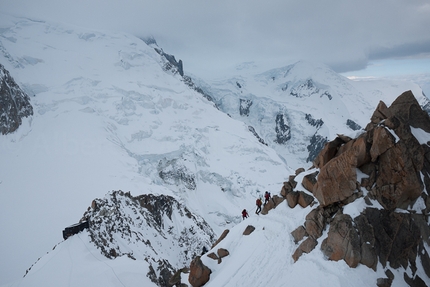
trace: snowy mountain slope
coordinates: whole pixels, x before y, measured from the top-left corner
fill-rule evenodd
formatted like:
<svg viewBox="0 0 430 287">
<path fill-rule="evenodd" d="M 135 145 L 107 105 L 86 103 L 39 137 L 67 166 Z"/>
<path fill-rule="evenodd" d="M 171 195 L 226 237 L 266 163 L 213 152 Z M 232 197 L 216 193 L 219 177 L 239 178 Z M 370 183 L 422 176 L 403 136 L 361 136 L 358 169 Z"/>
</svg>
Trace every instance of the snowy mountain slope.
<svg viewBox="0 0 430 287">
<path fill-rule="evenodd" d="M 412 273 L 410 268 L 403 270 L 403 268 L 393 269 L 388 266 L 384 267 L 379 263 L 375 271 L 363 265 L 351 269 L 344 261 L 328 261 L 320 249 L 322 238 L 326 236 L 327 231 L 318 241 L 317 248 L 308 254 L 303 254 L 295 264 L 291 256 L 297 247 L 290 233 L 296 228 L 297 222 L 304 221 L 305 217 L 313 208 L 302 208 L 298 206 L 291 210 L 286 204 L 281 204 L 275 209 L 270 211 L 268 215 L 252 216 L 231 229 L 227 237 L 208 253 L 215 252 L 220 248 L 229 250 L 229 255 L 223 258 L 221 264 L 206 256 L 201 256 L 202 262 L 212 270 L 209 282 L 204 286 L 272 286 L 276 287 L 285 286 L 358 286 L 376 286 L 377 278 L 387 278 L 385 271 L 389 270 L 395 275 L 391 286 L 395 287 L 406 286 L 402 275 L 405 270 L 410 277 Z M 422 278 L 428 278 L 424 272 L 420 261 L 417 260 L 418 275 Z M 249 224 L 254 226 L 256 230 L 249 235 L 241 235 Z M 360 206 L 356 204 L 351 209 L 362 210 Z M 186 275 L 181 282 L 187 282 Z"/>
<path fill-rule="evenodd" d="M 143 260 L 132 260 L 127 257 L 119 257 L 115 260 L 111 260 L 102 255 L 93 243 L 89 241 L 90 237 L 88 231 L 83 232 L 71 237 L 67 240 L 56 246 L 48 253 L 37 261 L 23 278 L 15 282 L 12 286 L 108 286 L 156 286 L 142 270 L 148 270 L 150 264 Z"/>
<path fill-rule="evenodd" d="M 221 265 L 214 267 L 213 281 L 228 286 L 229 274 L 237 273 L 249 287 L 267 273 L 272 274 L 270 284 L 277 287 L 286 282 L 318 284 L 328 277 L 333 284 L 343 286 L 353 277 L 362 285 L 374 285 L 374 276 L 383 277 L 380 267 L 375 275 L 368 270 L 351 270 L 343 263 L 325 261 L 320 253 L 306 255 L 293 265 L 288 254 L 277 251 L 294 249 L 289 231 L 303 221 L 304 214 L 278 208 L 262 219 L 253 214 L 254 201 L 265 189 L 277 194 L 292 171 L 289 167 L 306 166 L 309 155 L 308 145 L 315 134 L 322 139 L 332 139 L 336 133 L 350 133 L 354 131 L 346 124 L 348 119 L 364 127 L 378 101 L 382 99 L 388 104 L 404 90 L 412 89 L 417 97 L 421 94 L 417 86 L 399 83 L 353 82 L 337 75 L 323 66 L 301 62 L 288 67 L 254 75 L 243 74 L 235 78 L 203 86 L 223 112 L 218 111 L 213 103 L 187 85 L 177 70 L 168 67 L 169 60 L 139 38 L 126 34 L 86 30 L 82 28 L 16 18 L 0 15 L 0 61 L 31 97 L 34 113 L 15 133 L 0 137 L 2 160 L 0 167 L 0 224 L 5 235 L 0 239 L 1 274 L 11 274 L 5 283 L 20 276 L 39 257 L 61 240 L 61 229 L 82 217 L 82 209 L 109 190 L 130 191 L 134 194 L 156 194 L 172 196 L 196 215 L 202 216 L 218 235 L 226 228 L 234 227 L 231 234 L 240 234 L 250 221 L 258 228 L 248 239 L 230 235 L 222 245 L 231 251 L 231 257 L 224 260 L 228 267 Z M 15 284 L 35 286 L 51 274 L 52 286 L 71 285 L 87 285 L 82 281 L 73 281 L 78 275 L 89 280 L 100 280 L 106 286 L 152 286 L 145 274 L 150 264 L 124 256 L 108 261 L 89 241 L 88 232 L 64 241 L 34 265 L 27 277 Z M 247 208 L 252 216 L 248 221 L 241 223 L 240 210 Z M 288 258 L 279 272 L 271 258 Z M 262 144 L 249 130 L 251 125 L 268 146 Z M 257 262 L 262 262 L 271 268 L 263 271 Z M 245 260 L 251 251 L 253 265 Z M 308 268 L 316 277 L 307 276 Z M 239 286 L 246 286 L 238 281 L 231 281 Z M 76 256 L 69 261 L 68 252 Z"/>
<path fill-rule="evenodd" d="M 338 134 L 348 134 L 365 127 L 376 105 L 382 100 L 389 105 L 399 95 L 405 91 L 412 90 L 422 107 L 429 102 L 418 85 L 408 82 L 380 81 L 355 82 L 336 73 L 323 64 L 310 63 L 305 61 L 300 61 L 295 64 L 261 73 L 254 74 L 251 70 L 238 70 L 239 75 L 206 83 L 196 78 L 195 80 L 208 93 L 214 98 L 217 105 L 221 110 L 253 127 L 257 133 L 269 146 L 273 148 L 295 169 L 302 166 L 304 162 L 311 162 L 319 149 L 326 140 L 332 139 Z M 281 121 L 283 126 L 278 126 Z M 310 143 L 317 141 L 314 145 Z"/>
<path fill-rule="evenodd" d="M 278 188 L 291 171 L 272 149 L 260 143 L 244 124 L 231 118 L 219 111 L 200 94 L 189 88 L 178 74 L 164 68 L 167 60 L 141 40 L 131 35 L 90 31 L 80 28 L 10 17 L 1 15 L 0 60 L 11 75 L 30 96 L 35 115 L 26 120 L 17 132 L 0 138 L 2 161 L 0 168 L 0 222 L 5 236 L 1 240 L 2 270 L 16 278 L 47 250 L 61 240 L 61 230 L 81 218 L 83 206 L 88 206 L 91 201 L 110 190 L 130 191 L 134 194 L 159 194 L 174 195 L 181 199 L 191 211 L 204 216 L 217 233 L 240 220 L 240 212 L 243 207 L 252 207 L 253 198 L 265 189 Z M 10 264 L 12 258 L 17 258 L 14 264 Z"/>
</svg>

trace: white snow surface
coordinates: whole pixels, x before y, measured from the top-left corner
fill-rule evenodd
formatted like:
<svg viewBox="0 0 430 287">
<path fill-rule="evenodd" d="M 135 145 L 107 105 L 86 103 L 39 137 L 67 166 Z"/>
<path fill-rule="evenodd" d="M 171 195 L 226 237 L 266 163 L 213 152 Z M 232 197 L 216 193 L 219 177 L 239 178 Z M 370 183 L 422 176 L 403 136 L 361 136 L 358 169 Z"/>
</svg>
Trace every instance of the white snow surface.
<svg viewBox="0 0 430 287">
<path fill-rule="evenodd" d="M 322 134 L 330 139 L 337 133 L 353 133 L 343 124 L 349 117 L 364 127 L 380 99 L 389 105 L 401 92 L 412 89 L 419 101 L 424 101 L 418 87 L 409 83 L 353 82 L 336 74 L 321 66 L 303 62 L 287 73 L 291 67 L 274 70 L 255 76 L 243 74 L 244 79 L 238 78 L 245 90 L 234 92 L 235 80 L 211 81 L 209 90 L 225 99 L 224 112 L 218 110 L 200 94 L 186 86 L 179 75 L 163 69 L 167 61 L 140 39 L 132 35 L 105 31 L 91 31 L 84 28 L 11 17 L 0 13 L 0 60 L 17 82 L 31 97 L 34 113 L 15 133 L 0 137 L 0 224 L 2 231 L 0 238 L 0 286 L 156 286 L 145 276 L 149 264 L 141 258 L 134 260 L 124 256 L 113 260 L 105 258 L 90 241 L 86 231 L 62 241 L 61 232 L 63 228 L 78 221 L 93 199 L 102 197 L 111 190 L 129 191 L 134 195 L 153 193 L 171 195 L 206 220 L 218 235 L 226 228 L 232 229 L 226 239 L 218 245 L 231 252 L 220 265 L 208 258 L 202 259 L 213 271 L 208 286 L 374 286 L 377 278 L 385 277 L 383 267 L 379 265 L 376 272 L 363 266 L 351 270 L 344 262 L 328 262 L 317 248 L 294 263 L 291 256 L 296 247 L 290 233 L 303 222 L 310 209 L 290 209 L 284 204 L 264 216 L 254 214 L 254 200 L 266 190 L 276 195 L 295 167 L 311 165 L 305 162 L 306 146 L 302 137 L 316 132 L 302 123 L 305 114 L 311 112 L 315 119 L 324 118 Z M 294 138 L 286 147 L 263 146 L 248 130 L 248 125 L 263 122 L 265 113 L 273 114 L 280 110 L 288 112 Z M 281 88 L 288 81 L 290 90 L 298 80 L 312 78 L 317 87 L 331 91 L 333 101 L 318 96 L 311 99 L 286 97 Z M 228 116 L 225 112 L 236 108 L 241 93 L 257 101 L 260 111 L 247 120 L 237 116 L 237 111 Z M 195 189 L 188 188 L 185 182 L 162 180 L 159 175 L 160 169 L 168 171 L 179 167 L 195 180 Z M 403 286 L 403 272 L 392 270 L 397 277 L 392 286 Z M 257 229 L 249 236 L 240 235 L 249 223 Z M 250 219 L 241 222 L 240 212 L 244 207 L 250 211 Z M 269 130 L 265 135 L 262 123 L 257 132 L 266 139 L 273 136 Z M 24 272 L 39 258 L 24 278 Z"/>
</svg>

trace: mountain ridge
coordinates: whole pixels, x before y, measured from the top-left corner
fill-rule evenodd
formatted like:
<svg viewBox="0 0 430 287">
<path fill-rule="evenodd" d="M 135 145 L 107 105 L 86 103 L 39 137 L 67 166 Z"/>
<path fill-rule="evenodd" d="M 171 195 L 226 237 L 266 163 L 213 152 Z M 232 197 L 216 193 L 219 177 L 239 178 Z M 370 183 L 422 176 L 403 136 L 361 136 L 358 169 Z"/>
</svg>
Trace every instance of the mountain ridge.
<svg viewBox="0 0 430 287">
<path fill-rule="evenodd" d="M 261 75 L 245 75 L 207 84 L 196 78 L 181 74 L 164 53 L 130 34 L 89 31 L 84 29 L 22 19 L 12 20 L 1 17 L 1 60 L 23 89 L 30 94 L 34 112 L 16 132 L 0 137 L 5 164 L 0 167 L 0 185 L 1 221 L 5 234 L 15 234 L 14 239 L 8 236 L 1 245 L 7 259 L 17 255 L 5 247 L 18 245 L 26 256 L 20 255 L 27 269 L 42 250 L 48 250 L 59 241 L 64 227 L 82 217 L 81 208 L 108 190 L 124 190 L 141 195 L 170 196 L 197 216 L 204 218 L 218 236 L 226 228 L 239 227 L 255 222 L 259 230 L 268 230 L 259 235 L 260 243 L 246 243 L 238 254 L 248 256 L 255 252 L 269 262 L 269 253 L 258 250 L 258 244 L 268 244 L 278 228 L 292 229 L 294 222 L 280 222 L 282 215 L 295 220 L 310 210 L 305 208 L 297 214 L 283 207 L 277 208 L 265 218 L 253 216 L 254 200 L 268 190 L 276 194 L 297 165 L 303 166 L 311 152 L 315 153 L 337 133 L 359 133 L 346 124 L 349 119 L 363 128 L 371 114 L 370 108 L 357 109 L 388 98 L 387 104 L 406 87 L 414 91 L 420 90 L 416 85 L 400 83 L 357 83 L 338 77 L 327 84 L 312 75 L 313 69 L 301 80 L 294 81 L 294 73 L 284 71 L 309 65 L 304 63 Z M 107 260 L 93 244 L 89 244 L 90 233 L 85 231 L 62 242 L 52 252 L 35 264 L 27 277 L 16 284 L 32 284 L 41 280 L 53 270 L 58 270 L 58 277 L 52 276 L 54 287 L 57 283 L 84 284 L 75 278 L 83 273 L 85 278 L 92 276 L 91 271 L 78 268 L 79 263 L 113 280 L 99 279 L 107 285 L 117 285 L 127 278 L 134 284 L 153 284 L 142 271 L 151 267 L 148 262 L 123 256 Z M 346 283 L 348 279 L 337 273 L 336 268 L 357 279 L 364 274 L 370 278 L 359 282 L 369 282 L 372 272 L 354 273 L 343 265 L 335 263 L 328 266 L 333 281 Z M 297 283 L 301 264 L 300 259 L 297 265 L 284 264 Z M 317 272 L 325 260 L 310 255 L 304 265 L 317 262 L 312 268 Z M 294 246 L 286 233 L 287 239 L 275 243 L 274 249 L 281 246 L 293 252 Z M 333 83 L 341 87 L 347 83 L 347 94 L 336 94 Z M 341 99 L 354 96 L 355 86 L 362 97 L 346 103 Z M 239 214 L 244 207 L 252 216 L 244 223 Z M 15 218 L 23 228 L 16 231 L 16 223 L 10 223 L 8 218 Z M 321 278 L 306 278 L 305 282 L 317 284 Z M 117 246 L 116 254 L 128 254 Z M 420 104 L 426 104 L 425 99 L 418 93 Z M 316 147 L 307 148 L 314 137 Z M 7 271 L 10 264 L 5 260 L 2 265 Z M 264 282 L 256 276 L 247 279 Z M 222 281 L 225 286 L 229 280 L 227 275 Z M 343 105 L 326 106 L 337 101 Z M 290 255 L 276 254 L 277 259 Z M 35 248 L 27 246 L 30 239 Z M 219 248 L 230 248 L 222 243 Z M 305 105 L 311 97 L 311 106 Z M 241 276 L 247 276 L 245 267 Z M 270 283 L 278 284 L 274 277 Z M 129 278 L 127 268 L 133 273 Z M 257 275 L 264 277 L 261 269 Z M 160 270 L 154 270 L 158 278 Z M 32 214 L 28 219 L 23 214 Z M 238 245 L 237 240 L 229 243 Z"/>
</svg>

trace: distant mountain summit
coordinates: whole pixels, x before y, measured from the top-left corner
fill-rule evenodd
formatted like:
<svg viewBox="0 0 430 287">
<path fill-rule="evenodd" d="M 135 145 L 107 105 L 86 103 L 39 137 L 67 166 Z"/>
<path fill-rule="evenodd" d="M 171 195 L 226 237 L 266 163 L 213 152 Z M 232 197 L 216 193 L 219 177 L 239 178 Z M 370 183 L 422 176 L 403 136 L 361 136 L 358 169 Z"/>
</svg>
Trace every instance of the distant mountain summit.
<svg viewBox="0 0 430 287">
<path fill-rule="evenodd" d="M 287 66 L 270 70 L 257 74 L 242 74 L 232 77 L 215 80 L 205 83 L 195 78 L 195 83 L 201 87 L 205 93 L 209 94 L 219 109 L 235 119 L 245 122 L 262 141 L 266 143 L 285 159 L 288 164 L 295 169 L 302 165 L 301 162 L 312 162 L 325 143 L 335 137 L 337 133 L 352 134 L 366 126 L 367 118 L 371 115 L 373 107 L 377 105 L 379 100 L 383 100 L 389 103 L 394 100 L 392 95 L 402 93 L 407 90 L 412 90 L 420 105 L 425 109 L 430 105 L 428 100 L 417 85 L 410 83 L 402 83 L 386 81 L 368 83 L 352 81 L 338 74 L 325 65 L 306 61 L 300 61 Z"/>
<path fill-rule="evenodd" d="M 30 102 L 30 98 L 18 85 L 10 74 L 1 63 L 0 66 L 0 130 L 2 134 L 6 134 L 11 133 L 18 129 L 22 122 L 22 118 L 27 117 L 33 115 L 33 108 Z"/>
</svg>

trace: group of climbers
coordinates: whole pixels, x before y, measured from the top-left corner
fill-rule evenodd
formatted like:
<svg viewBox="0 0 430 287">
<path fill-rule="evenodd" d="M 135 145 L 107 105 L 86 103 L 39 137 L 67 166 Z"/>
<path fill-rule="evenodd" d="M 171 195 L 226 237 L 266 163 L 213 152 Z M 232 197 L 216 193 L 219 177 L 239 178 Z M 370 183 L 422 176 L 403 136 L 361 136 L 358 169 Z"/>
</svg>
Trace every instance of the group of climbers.
<svg viewBox="0 0 430 287">
<path fill-rule="evenodd" d="M 261 212 L 262 200 L 261 198 L 257 198 L 256 200 L 256 204 L 257 208 L 255 213 L 258 215 Z M 264 205 L 266 205 L 272 197 L 271 196 L 270 192 L 266 191 L 264 195 L 265 200 Z M 242 216 L 243 220 L 250 216 L 249 215 L 246 209 L 243 209 L 242 214 Z"/>
</svg>

